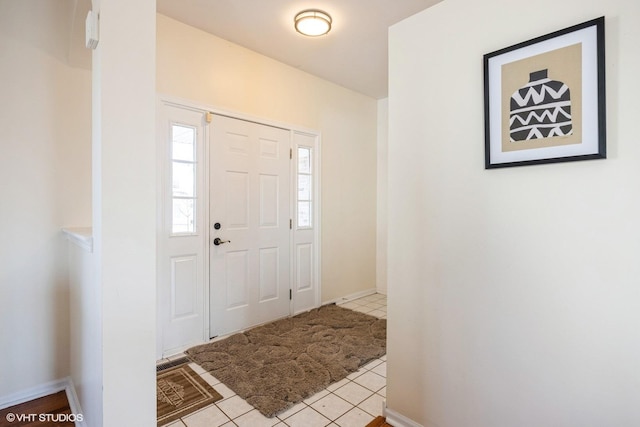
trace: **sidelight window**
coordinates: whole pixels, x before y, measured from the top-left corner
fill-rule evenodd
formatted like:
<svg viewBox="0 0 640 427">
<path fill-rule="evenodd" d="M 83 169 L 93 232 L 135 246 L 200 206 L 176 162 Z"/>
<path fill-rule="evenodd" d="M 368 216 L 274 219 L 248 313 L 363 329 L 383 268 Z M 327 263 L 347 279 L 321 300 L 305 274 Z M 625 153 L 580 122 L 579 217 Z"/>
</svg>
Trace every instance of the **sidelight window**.
<svg viewBox="0 0 640 427">
<path fill-rule="evenodd" d="M 313 179 L 312 156 L 312 148 L 308 147 L 299 146 L 297 150 L 298 167 L 297 168 L 297 225 L 298 229 L 313 228 Z"/>
<path fill-rule="evenodd" d="M 195 224 L 196 218 L 196 201 L 197 197 L 195 184 L 196 180 L 196 128 L 180 124 L 171 124 L 171 159 L 172 209 L 171 234 L 196 234 Z"/>
</svg>

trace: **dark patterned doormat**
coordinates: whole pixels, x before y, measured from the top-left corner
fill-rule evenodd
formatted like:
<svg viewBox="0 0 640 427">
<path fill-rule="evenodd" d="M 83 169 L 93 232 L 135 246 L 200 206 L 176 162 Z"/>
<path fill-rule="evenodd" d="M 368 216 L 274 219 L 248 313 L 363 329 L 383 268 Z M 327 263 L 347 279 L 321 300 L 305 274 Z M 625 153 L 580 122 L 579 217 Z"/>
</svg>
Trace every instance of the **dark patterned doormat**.
<svg viewBox="0 0 640 427">
<path fill-rule="evenodd" d="M 158 367 L 157 371 L 157 420 L 158 426 L 164 425 L 168 423 L 222 399 L 222 396 L 217 392 L 196 373 L 189 367 L 186 362 L 177 366 L 162 367 Z"/>
</svg>

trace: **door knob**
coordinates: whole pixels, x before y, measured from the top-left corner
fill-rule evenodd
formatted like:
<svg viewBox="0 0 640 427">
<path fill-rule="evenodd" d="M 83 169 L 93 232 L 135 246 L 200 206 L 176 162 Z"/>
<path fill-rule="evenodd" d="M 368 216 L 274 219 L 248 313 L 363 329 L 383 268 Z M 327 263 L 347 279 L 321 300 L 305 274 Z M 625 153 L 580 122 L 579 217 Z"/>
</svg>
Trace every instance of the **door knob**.
<svg viewBox="0 0 640 427">
<path fill-rule="evenodd" d="M 222 240 L 219 238 L 215 238 L 213 242 L 214 244 L 214 245 L 218 246 L 225 243 L 230 243 L 230 241 L 228 240 Z"/>
</svg>

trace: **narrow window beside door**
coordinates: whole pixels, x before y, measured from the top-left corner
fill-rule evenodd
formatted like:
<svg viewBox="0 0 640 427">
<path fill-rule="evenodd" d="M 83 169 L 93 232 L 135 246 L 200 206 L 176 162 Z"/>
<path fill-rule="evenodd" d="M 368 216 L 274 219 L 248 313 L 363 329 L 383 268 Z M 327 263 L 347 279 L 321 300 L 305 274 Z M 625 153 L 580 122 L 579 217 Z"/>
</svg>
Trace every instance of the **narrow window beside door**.
<svg viewBox="0 0 640 427">
<path fill-rule="evenodd" d="M 313 224 L 312 207 L 312 185 L 313 181 L 312 166 L 312 149 L 309 147 L 298 147 L 297 190 L 297 225 L 298 229 L 312 228 Z"/>
<path fill-rule="evenodd" d="M 171 124 L 171 156 L 172 208 L 171 235 L 191 235 L 196 233 L 196 202 L 197 196 L 195 187 L 196 177 L 196 128 L 179 124 Z"/>
</svg>

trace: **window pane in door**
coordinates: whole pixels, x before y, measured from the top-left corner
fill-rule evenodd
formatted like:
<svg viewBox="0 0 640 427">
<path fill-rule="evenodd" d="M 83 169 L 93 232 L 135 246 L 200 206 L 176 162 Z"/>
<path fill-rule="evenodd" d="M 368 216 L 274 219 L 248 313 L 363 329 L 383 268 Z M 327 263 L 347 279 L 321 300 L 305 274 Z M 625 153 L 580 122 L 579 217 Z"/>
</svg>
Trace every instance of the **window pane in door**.
<svg viewBox="0 0 640 427">
<path fill-rule="evenodd" d="M 186 197 L 194 197 L 195 193 L 194 185 L 195 171 L 195 164 L 191 163 L 175 162 L 174 160 L 172 167 L 172 186 L 173 196 Z"/>
<path fill-rule="evenodd" d="M 194 199 L 173 199 L 173 211 L 172 232 L 173 234 L 188 233 L 195 233 L 195 220 Z"/>
<path fill-rule="evenodd" d="M 174 124 L 172 127 L 172 159 L 194 162 L 195 158 L 195 146 L 196 130 L 195 128 Z"/>
<path fill-rule="evenodd" d="M 304 147 L 298 147 L 298 173 L 302 173 L 311 174 L 311 149 Z"/>
<path fill-rule="evenodd" d="M 308 228 L 312 227 L 311 208 L 311 202 L 307 201 L 298 201 L 297 220 L 297 224 L 298 228 Z"/>
<path fill-rule="evenodd" d="M 307 201 L 311 200 L 311 191 L 312 177 L 309 175 L 298 175 L 298 200 L 302 200 Z"/>
</svg>

